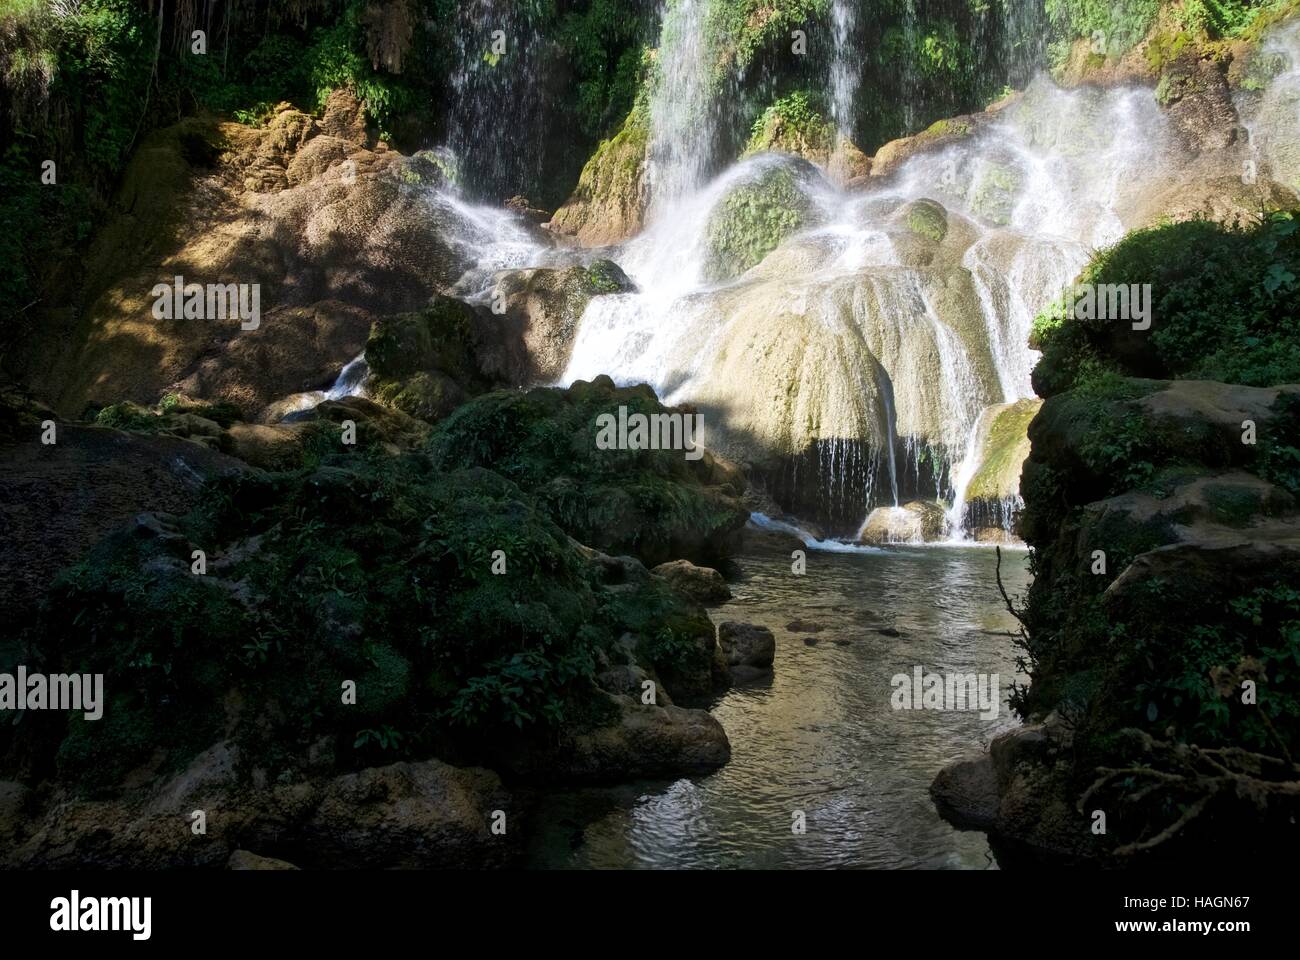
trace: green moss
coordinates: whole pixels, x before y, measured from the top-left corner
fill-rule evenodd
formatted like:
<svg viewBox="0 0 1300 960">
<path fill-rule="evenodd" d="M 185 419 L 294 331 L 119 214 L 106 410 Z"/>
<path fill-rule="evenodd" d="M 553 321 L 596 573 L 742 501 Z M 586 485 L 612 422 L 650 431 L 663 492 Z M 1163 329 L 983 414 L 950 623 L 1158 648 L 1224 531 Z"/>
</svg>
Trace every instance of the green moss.
<svg viewBox="0 0 1300 960">
<path fill-rule="evenodd" d="M 816 212 L 813 203 L 790 168 L 785 166 L 772 166 L 753 179 L 734 188 L 716 208 L 706 228 L 709 251 L 704 273 L 707 280 L 716 282 L 737 276 L 758 263 L 780 244 L 784 239 L 815 222 Z"/>
<path fill-rule="evenodd" d="M 907 213 L 907 223 L 910 230 L 935 242 L 942 242 L 948 231 L 947 214 L 941 205 L 933 201 L 923 199 L 916 201 L 909 205 Z"/>
<path fill-rule="evenodd" d="M 998 412 L 991 422 L 986 440 L 980 455 L 980 466 L 968 485 L 967 494 L 968 499 L 1003 497 L 1016 488 L 1021 466 L 1029 451 L 1028 426 L 1041 405 L 1034 400 L 1021 400 Z"/>
<path fill-rule="evenodd" d="M 703 560 L 726 550 L 748 514 L 729 492 L 707 485 L 708 469 L 703 460 L 687 461 L 681 450 L 602 450 L 597 447 L 598 416 L 626 407 L 628 415 L 666 412 L 647 386 L 617 389 L 606 380 L 577 384 L 568 390 L 535 389 L 526 393 L 496 392 L 471 400 L 438 425 L 429 441 L 434 462 L 448 469 L 473 466 L 489 467 L 535 495 L 542 506 L 558 524 L 580 541 L 610 552 L 634 554 L 651 564 L 684 557 Z"/>
</svg>

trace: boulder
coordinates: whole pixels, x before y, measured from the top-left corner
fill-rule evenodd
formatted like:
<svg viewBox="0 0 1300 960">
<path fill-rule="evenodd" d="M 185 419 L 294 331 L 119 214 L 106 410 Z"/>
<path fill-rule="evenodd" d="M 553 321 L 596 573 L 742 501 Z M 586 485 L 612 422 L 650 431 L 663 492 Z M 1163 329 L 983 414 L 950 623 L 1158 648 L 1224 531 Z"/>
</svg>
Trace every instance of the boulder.
<svg viewBox="0 0 1300 960">
<path fill-rule="evenodd" d="M 569 198 L 557 211 L 547 226 L 552 232 L 569 237 L 582 246 L 595 247 L 619 243 L 640 231 L 644 223 L 649 194 L 646 172 L 649 137 L 648 109 L 638 104 L 627 117 L 621 129 L 610 139 L 602 142 L 582 170 L 577 187 Z"/>
<path fill-rule="evenodd" d="M 504 313 L 495 315 L 492 321 L 500 327 L 489 348 L 484 351 L 484 368 L 497 379 L 513 385 L 528 386 L 556 381 L 567 367 L 579 321 L 593 297 L 636 290 L 634 284 L 616 264 L 608 260 L 596 260 L 591 265 L 563 268 L 535 268 L 501 271 L 494 276 L 492 298 L 504 306 Z"/>
<path fill-rule="evenodd" d="M 715 569 L 697 566 L 685 560 L 677 560 L 654 567 L 651 572 L 667 580 L 675 589 L 694 600 L 701 602 L 714 602 L 730 599 L 732 594 L 721 574 Z"/>
<path fill-rule="evenodd" d="M 910 501 L 898 507 L 879 507 L 871 511 L 858 534 L 858 541 L 870 544 L 910 543 L 932 542 L 944 538 L 946 518 L 943 506 L 932 501 Z"/>
<path fill-rule="evenodd" d="M 734 680 L 740 682 L 771 674 L 773 667 L 776 646 L 772 630 L 759 625 L 727 621 L 718 626 L 718 643 L 729 667 Z"/>
<path fill-rule="evenodd" d="M 341 776 L 326 785 L 310 818 L 302 825 L 300 843 L 311 850 L 316 862 L 326 866 L 368 869 L 483 868 L 502 864 L 509 859 L 512 843 L 490 832 L 495 810 L 505 811 L 508 825 L 511 817 L 523 814 L 502 787 L 499 776 L 485 769 L 454 767 L 436 760 L 397 763 Z"/>
<path fill-rule="evenodd" d="M 731 747 L 721 724 L 705 710 L 666 705 L 650 706 L 626 696 L 613 698 L 619 712 L 616 722 L 574 736 L 552 755 L 531 758 L 538 766 L 566 779 L 593 782 L 606 782 L 707 773 L 723 765 L 730 759 Z"/>
</svg>

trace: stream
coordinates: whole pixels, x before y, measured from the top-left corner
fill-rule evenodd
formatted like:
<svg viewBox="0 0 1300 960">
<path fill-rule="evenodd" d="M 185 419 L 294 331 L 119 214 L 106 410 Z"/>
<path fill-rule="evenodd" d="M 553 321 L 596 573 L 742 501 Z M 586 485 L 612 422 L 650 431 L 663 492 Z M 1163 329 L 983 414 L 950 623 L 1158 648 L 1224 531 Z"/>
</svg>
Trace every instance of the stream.
<svg viewBox="0 0 1300 960">
<path fill-rule="evenodd" d="M 891 678 L 920 664 L 929 672 L 998 673 L 1004 697 L 1015 674 L 1016 650 L 1007 631 L 1014 625 L 997 592 L 992 549 L 944 546 L 808 553 L 808 574 L 793 576 L 788 552 L 759 545 L 738 558 L 730 577 L 733 599 L 709 610 L 714 623 L 736 620 L 768 626 L 778 639 L 773 677 L 733 688 L 716 700 L 711 710 L 726 730 L 734 751 L 728 765 L 708 776 L 557 792 L 544 797 L 535 819 L 529 866 L 547 868 L 910 868 L 987 869 L 996 866 L 983 833 L 957 832 L 938 817 L 927 791 L 940 767 L 969 753 L 1016 723 L 1004 701 L 995 720 L 983 720 L 977 712 L 891 709 Z M 1023 550 L 1003 552 L 1003 581 L 1013 597 L 1030 583 Z M 797 620 L 824 627 L 820 632 L 791 632 L 786 626 Z M 793 812 L 804 811 L 807 831 L 794 834 Z"/>
</svg>

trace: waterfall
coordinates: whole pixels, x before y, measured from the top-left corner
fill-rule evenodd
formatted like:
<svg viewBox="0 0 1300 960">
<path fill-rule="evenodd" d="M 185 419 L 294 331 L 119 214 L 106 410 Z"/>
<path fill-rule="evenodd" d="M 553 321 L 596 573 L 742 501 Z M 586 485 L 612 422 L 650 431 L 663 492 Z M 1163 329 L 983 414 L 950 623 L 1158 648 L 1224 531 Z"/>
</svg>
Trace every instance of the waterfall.
<svg viewBox="0 0 1300 960">
<path fill-rule="evenodd" d="M 839 135 L 850 140 L 854 140 L 855 104 L 861 66 L 860 57 L 856 55 L 852 45 L 857 22 L 856 4 L 851 0 L 832 0 L 831 9 L 833 52 L 830 74 L 831 98 L 831 113 Z"/>
<path fill-rule="evenodd" d="M 715 63 L 709 40 L 708 22 L 712 0 L 669 0 L 664 9 L 655 80 L 650 104 L 651 134 L 648 156 L 648 173 L 652 214 L 659 215 L 672 204 L 693 192 L 704 180 L 712 165 L 715 137 L 713 80 Z"/>
<path fill-rule="evenodd" d="M 616 246 L 593 252 L 545 244 L 513 214 L 450 191 L 432 191 L 428 202 L 447 226 L 447 237 L 472 265 L 450 292 L 471 302 L 485 302 L 499 270 L 586 262 L 598 254 L 617 261 L 636 284 L 636 291 L 593 297 L 580 319 L 560 386 L 608 373 L 618 384 L 648 383 L 667 405 L 691 404 L 704 415 L 713 450 L 751 465 L 782 507 L 833 532 L 854 532 L 877 507 L 900 512 L 919 501 L 939 510 L 949 539 L 965 539 L 973 505 L 969 493 L 989 434 L 991 411 L 1033 397 L 1029 376 L 1037 357 L 1026 344 L 1033 319 L 1085 265 L 1092 250 L 1118 240 L 1146 196 L 1177 181 L 1176 140 L 1149 89 L 1062 90 L 1041 76 L 971 136 L 911 158 L 894 173 L 849 191 L 806 162 L 780 153 L 751 156 L 719 169 L 720 55 L 709 37 L 716 0 L 666 0 L 650 93 L 647 165 L 652 210 L 646 230 Z M 717 223 L 763 206 L 764 184 L 782 183 L 778 202 L 798 210 L 797 223 L 760 247 L 750 267 L 733 276 L 711 269 L 719 236 L 745 236 L 743 221 L 719 233 Z M 834 49 L 829 78 L 833 117 L 842 134 L 852 128 L 857 93 L 852 49 L 859 12 L 852 0 L 832 0 L 829 7 Z M 919 35 L 918 3 L 904 0 L 897 28 L 909 45 Z M 1006 490 L 1003 503 L 978 508 L 1005 524 L 1017 494 Z M 470 5 L 484 27 L 496 0 Z M 465 145 L 476 167 L 484 147 Z M 769 222 L 791 223 L 779 209 Z"/>
<path fill-rule="evenodd" d="M 503 198 L 535 189 L 543 175 L 543 146 L 549 125 L 556 123 L 543 83 L 545 48 L 526 6 L 511 0 L 466 0 L 457 6 L 447 144 L 457 157 L 474 159 L 467 167 L 465 189 L 474 196 Z M 520 149 L 521 142 L 533 145 L 528 149 Z"/>
<path fill-rule="evenodd" d="M 608 373 L 619 383 L 649 382 L 669 404 L 690 403 L 722 423 L 712 433 L 721 451 L 747 460 L 758 447 L 810 451 L 790 468 L 789 498 L 826 512 L 817 522 L 852 529 L 876 506 L 929 497 L 946 503 L 948 535 L 960 540 L 968 486 L 978 466 L 985 410 L 1033 396 L 1028 377 L 1037 357 L 1026 345 L 1032 320 L 1085 265 L 1092 249 L 1118 239 L 1125 230 L 1122 212 L 1169 171 L 1152 157 L 1165 149 L 1166 121 L 1148 91 L 1062 91 L 1041 79 L 982 133 L 944 150 L 916 156 L 884 186 L 863 192 L 846 192 L 823 178 L 798 180 L 813 220 L 740 276 L 717 284 L 704 281 L 701 266 L 710 256 L 710 225 L 736 190 L 784 168 L 799 176 L 797 162 L 774 154 L 748 158 L 679 196 L 670 219 L 659 221 L 613 253 L 642 291 L 594 299 L 581 320 L 564 383 Z M 944 241 L 920 240 L 912 225 L 929 216 L 946 218 Z"/>
</svg>

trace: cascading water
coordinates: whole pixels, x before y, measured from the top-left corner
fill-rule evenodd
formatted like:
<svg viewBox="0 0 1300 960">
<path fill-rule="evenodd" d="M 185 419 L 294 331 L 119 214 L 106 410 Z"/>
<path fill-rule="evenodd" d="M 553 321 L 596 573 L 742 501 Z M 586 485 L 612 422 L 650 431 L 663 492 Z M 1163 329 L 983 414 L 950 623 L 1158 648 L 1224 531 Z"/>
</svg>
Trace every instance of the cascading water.
<svg viewBox="0 0 1300 960">
<path fill-rule="evenodd" d="M 619 382 L 647 381 L 670 403 L 693 403 L 715 420 L 719 448 L 746 460 L 763 443 L 793 451 L 810 442 L 824 503 L 856 504 L 859 518 L 882 500 L 896 506 L 902 496 L 931 495 L 948 502 L 947 535 L 961 539 L 966 488 L 978 468 L 981 416 L 989 407 L 1033 397 L 1028 377 L 1036 358 L 1026 345 L 1033 318 L 1079 272 L 1094 247 L 1115 241 L 1125 230 L 1120 210 L 1162 171 L 1151 158 L 1166 124 L 1148 91 L 1064 92 L 1041 80 L 982 134 L 939 153 L 917 156 L 877 191 L 846 193 L 778 154 L 748 158 L 676 201 L 671 218 L 662 219 L 615 254 L 641 292 L 596 299 L 583 317 L 563 383 L 609 373 Z M 737 278 L 706 282 L 713 225 L 734 192 L 784 167 L 794 171 L 815 223 L 787 238 L 759 264 Z M 806 341 L 794 372 L 768 360 L 792 336 Z M 917 235 L 932 229 L 940 242 Z"/>
<path fill-rule="evenodd" d="M 830 74 L 831 112 L 838 134 L 851 140 L 854 138 L 855 102 L 859 81 L 860 57 L 856 55 L 853 44 L 857 18 L 857 8 L 853 0 L 832 0 L 831 13 L 833 52 Z"/>
<path fill-rule="evenodd" d="M 534 189 L 542 179 L 545 135 L 555 121 L 545 89 L 547 44 L 543 44 L 526 5 L 509 0 L 464 0 L 457 9 L 447 144 L 458 157 L 474 157 L 464 185 L 471 195 L 502 198 Z M 534 145 L 533 149 L 519 150 L 520 139 Z"/>
<path fill-rule="evenodd" d="M 486 302 L 500 269 L 564 265 L 609 255 L 634 279 L 636 292 L 593 297 L 582 316 L 562 384 L 607 373 L 620 383 L 648 382 L 667 404 L 690 403 L 705 414 L 707 443 L 717 451 L 760 468 L 787 510 L 851 535 L 876 506 L 898 511 L 914 500 L 944 501 L 947 538 L 967 538 L 971 490 L 995 412 L 1033 397 L 1029 374 L 1037 357 L 1026 345 L 1033 318 L 1076 276 L 1094 248 L 1113 242 L 1131 225 L 1124 219 L 1146 193 L 1175 174 L 1166 120 L 1148 90 L 1060 90 L 1041 78 L 973 135 L 941 151 L 919 154 L 873 188 L 845 191 L 807 162 L 776 153 L 751 156 L 714 175 L 718 100 L 709 80 L 714 61 L 707 39 L 712 0 L 671 0 L 666 4 L 652 98 L 647 170 L 653 197 L 649 227 L 618 247 L 588 252 L 548 244 L 510 212 L 469 202 L 451 189 L 431 194 L 428 202 L 471 267 L 450 292 L 472 302 Z M 784 183 L 801 222 L 747 271 L 717 270 L 719 223 L 774 181 Z M 853 115 L 853 86 L 847 53 L 854 22 L 851 4 L 835 2 L 831 19 L 838 52 L 831 71 L 833 112 L 839 125 Z M 1018 495 L 1012 488 L 990 510 L 1006 526 Z M 902 22 L 904 33 L 917 15 L 909 1 Z"/>
<path fill-rule="evenodd" d="M 652 217 L 660 217 L 672 204 L 696 190 L 704 180 L 712 165 L 715 131 L 711 120 L 714 108 L 714 94 L 710 84 L 714 74 L 707 26 L 712 0 L 668 0 L 663 15 L 656 76 L 650 106 L 652 135 L 649 144 L 647 174 L 650 191 Z"/>
</svg>

